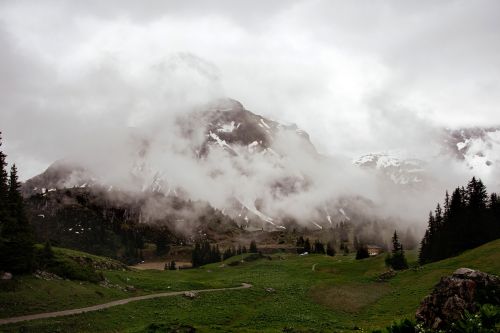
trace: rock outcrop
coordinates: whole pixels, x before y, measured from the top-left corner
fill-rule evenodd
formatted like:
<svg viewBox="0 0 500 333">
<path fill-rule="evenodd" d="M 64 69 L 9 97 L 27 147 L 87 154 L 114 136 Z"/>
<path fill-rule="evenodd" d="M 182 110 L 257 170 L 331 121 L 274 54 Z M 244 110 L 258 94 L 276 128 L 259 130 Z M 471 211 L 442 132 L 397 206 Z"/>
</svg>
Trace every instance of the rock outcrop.
<svg viewBox="0 0 500 333">
<path fill-rule="evenodd" d="M 500 278 L 496 276 L 487 274 L 479 271 L 466 268 L 460 268 L 454 272 L 451 276 L 443 277 L 435 287 L 432 293 L 425 298 L 422 303 L 416 314 L 417 321 L 421 322 L 427 327 L 435 329 L 439 329 L 447 327 L 453 322 L 462 318 L 464 311 L 476 312 L 481 304 L 500 304 Z"/>
</svg>

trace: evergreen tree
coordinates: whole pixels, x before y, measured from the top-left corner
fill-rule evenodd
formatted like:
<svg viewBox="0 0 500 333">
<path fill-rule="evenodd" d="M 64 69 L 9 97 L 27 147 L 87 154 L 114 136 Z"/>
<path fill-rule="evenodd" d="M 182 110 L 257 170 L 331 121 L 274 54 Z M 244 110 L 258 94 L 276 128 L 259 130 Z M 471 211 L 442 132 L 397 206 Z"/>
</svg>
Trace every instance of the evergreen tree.
<svg viewBox="0 0 500 333">
<path fill-rule="evenodd" d="M 237 254 L 234 248 L 235 247 L 230 247 L 226 249 L 223 254 L 223 260 L 225 260 Z"/>
<path fill-rule="evenodd" d="M 360 244 L 358 244 L 358 248 L 356 252 L 356 257 L 354 258 L 358 260 L 368 258 L 369 256 L 368 248 L 364 245 Z"/>
<path fill-rule="evenodd" d="M 192 253 L 192 263 L 193 267 L 197 267 L 201 266 L 201 249 L 200 244 L 199 242 L 195 242 L 195 246 Z"/>
<path fill-rule="evenodd" d="M 168 236 L 164 233 L 160 233 L 157 237 L 155 242 L 156 248 L 156 255 L 160 256 L 164 255 L 168 253 L 170 249 L 170 247 L 168 243 Z M 135 249 L 136 245 L 135 242 L 134 242 L 133 246 Z"/>
<path fill-rule="evenodd" d="M 426 231 L 424 236 L 421 242 L 419 252 L 419 264 L 422 265 L 431 261 L 430 253 L 429 249 L 430 245 L 430 232 L 429 227 Z M 431 212 L 430 217 L 432 217 L 432 213 Z"/>
<path fill-rule="evenodd" d="M 392 240 L 392 253 L 386 257 L 386 264 L 396 270 L 408 269 L 408 264 L 405 256 L 403 247 L 399 240 L 399 238 L 395 230 Z"/>
<path fill-rule="evenodd" d="M 44 245 L 44 247 L 42 253 L 43 257 L 49 260 L 51 260 L 54 256 L 54 254 L 50 241 L 47 240 Z"/>
<path fill-rule="evenodd" d="M 322 243 L 318 240 L 316 240 L 314 244 L 313 252 L 319 254 L 325 254 L 325 251 L 323 243 Z"/>
<path fill-rule="evenodd" d="M 305 239 L 304 244 L 303 251 L 309 253 L 311 252 L 311 245 L 309 239 L 310 238 L 306 238 L 306 241 Z"/>
<path fill-rule="evenodd" d="M 354 239 L 353 245 L 355 250 L 358 250 L 360 246 L 360 241 L 359 243 L 358 237 L 355 236 Z"/>
<path fill-rule="evenodd" d="M 450 204 L 450 199 L 449 194 L 447 189 L 445 193 L 444 210 L 444 220 L 447 220 L 448 216 L 449 218 Z"/>
<path fill-rule="evenodd" d="M 485 236 L 484 232 L 487 228 L 486 207 L 487 209 L 488 196 L 486 188 L 480 179 L 476 180 L 474 176 L 471 181 L 468 183 L 467 188 L 468 200 L 467 229 L 469 233 L 467 248 L 472 248 L 484 243 L 485 239 L 482 237 Z M 490 240 L 489 237 L 485 240 Z"/>
<path fill-rule="evenodd" d="M 258 253 L 258 250 L 256 242 L 253 239 L 250 244 L 249 252 L 252 253 Z"/>
<path fill-rule="evenodd" d="M 297 252 L 298 253 L 300 254 L 301 253 L 304 251 L 304 245 L 305 241 L 303 237 L 304 236 L 300 236 L 297 240 L 296 242 Z"/>
<path fill-rule="evenodd" d="M 350 253 L 349 246 L 345 243 L 344 242 L 343 251 L 343 255 L 345 256 L 349 254 Z"/>
<path fill-rule="evenodd" d="M 477 246 L 500 237 L 500 219 L 498 199 L 494 193 L 488 198 L 487 190 L 481 180 L 473 177 L 466 187 L 458 187 L 452 193 L 451 198 L 446 191 L 444 203 L 444 210 L 442 212 L 438 203 L 434 216 L 430 214 L 428 227 L 421 243 L 419 258 L 420 264 L 436 261 L 456 255 L 463 251 Z"/>
<path fill-rule="evenodd" d="M 329 256 L 335 256 L 336 253 L 335 248 L 333 242 L 329 242 L 327 243 L 326 254 Z"/>
<path fill-rule="evenodd" d="M 199 267 L 206 264 L 218 262 L 221 260 L 221 253 L 218 245 L 211 246 L 208 241 L 204 240 L 205 241 L 197 241 L 192 252 L 192 263 L 193 267 Z"/>
<path fill-rule="evenodd" d="M 0 232 L 3 225 L 5 224 L 8 217 L 8 195 L 9 191 L 8 182 L 8 175 L 6 169 L 7 164 L 6 161 L 6 156 L 1 150 L 2 143 L 1 132 L 0 133 Z"/>
<path fill-rule="evenodd" d="M 38 258 L 37 256 L 36 263 L 37 267 L 41 269 L 45 269 L 52 264 L 54 258 L 54 254 L 50 241 L 47 240 L 44 245 L 42 251 L 38 253 Z"/>
<path fill-rule="evenodd" d="M 8 270 L 17 273 L 24 273 L 32 271 L 34 256 L 34 239 L 31 227 L 25 213 L 23 199 L 19 190 L 20 186 L 18 179 L 16 166 L 12 165 L 8 185 L 6 217 L 2 224 L 0 250 L 0 267 L 4 267 Z"/>
</svg>

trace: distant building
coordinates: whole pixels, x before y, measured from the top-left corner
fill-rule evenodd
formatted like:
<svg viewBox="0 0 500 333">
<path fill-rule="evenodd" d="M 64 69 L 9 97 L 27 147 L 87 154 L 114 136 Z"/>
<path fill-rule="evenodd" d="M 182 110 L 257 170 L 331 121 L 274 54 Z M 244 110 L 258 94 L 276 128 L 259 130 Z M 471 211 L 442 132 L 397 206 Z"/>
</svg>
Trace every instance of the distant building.
<svg viewBox="0 0 500 333">
<path fill-rule="evenodd" d="M 383 248 L 379 246 L 373 245 L 367 245 L 368 254 L 371 256 L 375 256 L 380 254 L 384 252 Z"/>
</svg>

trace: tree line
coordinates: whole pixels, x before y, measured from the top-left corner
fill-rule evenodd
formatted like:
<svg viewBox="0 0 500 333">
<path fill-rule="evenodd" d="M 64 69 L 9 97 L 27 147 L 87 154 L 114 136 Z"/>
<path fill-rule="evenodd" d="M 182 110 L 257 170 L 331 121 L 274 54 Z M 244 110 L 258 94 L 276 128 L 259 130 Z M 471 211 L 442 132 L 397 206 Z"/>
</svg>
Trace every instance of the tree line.
<svg viewBox="0 0 500 333">
<path fill-rule="evenodd" d="M 211 245 L 208 240 L 201 240 L 195 242 L 194 248 L 192 252 L 192 263 L 193 267 L 199 267 L 207 264 L 212 263 L 220 262 L 221 260 L 225 260 L 233 256 L 248 253 L 259 253 L 256 242 L 253 239 L 251 242 L 248 251 L 245 245 L 243 248 L 240 244 L 236 249 L 234 246 L 229 247 L 222 252 L 217 244 L 215 245 Z"/>
<path fill-rule="evenodd" d="M 305 253 L 326 254 L 330 256 L 335 256 L 336 252 L 335 250 L 334 243 L 330 241 L 326 243 L 326 247 L 321 241 L 315 240 L 313 244 L 308 238 L 304 239 L 302 235 L 296 240 L 297 253 L 302 254 L 300 253 Z"/>
<path fill-rule="evenodd" d="M 7 169 L 6 155 L 0 150 L 0 271 L 7 271 L 15 273 L 31 272 L 34 260 L 34 239 L 33 232 L 26 215 L 22 196 L 21 196 L 16 165 L 13 164 L 8 174 Z M 2 144 L 0 131 L 0 148 Z"/>
<path fill-rule="evenodd" d="M 446 190 L 443 206 L 438 203 L 435 210 L 429 214 L 428 227 L 422 240 L 419 255 L 419 263 L 423 264 L 440 260 L 457 255 L 465 250 L 476 247 L 500 237 L 500 199 L 496 193 L 488 194 L 485 186 L 480 179 L 473 177 L 465 187 L 458 187 L 453 191 L 451 197 Z"/>
</svg>

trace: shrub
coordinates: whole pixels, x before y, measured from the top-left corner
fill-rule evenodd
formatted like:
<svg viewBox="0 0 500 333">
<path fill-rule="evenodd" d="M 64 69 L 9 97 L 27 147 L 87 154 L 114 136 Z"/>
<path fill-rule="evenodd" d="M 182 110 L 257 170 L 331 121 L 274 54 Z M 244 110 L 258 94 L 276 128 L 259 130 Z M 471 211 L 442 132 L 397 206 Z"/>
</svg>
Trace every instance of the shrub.
<svg viewBox="0 0 500 333">
<path fill-rule="evenodd" d="M 356 258 L 357 260 L 364 259 L 369 257 L 369 253 L 367 247 L 365 246 L 360 246 L 357 251 L 356 254 Z"/>
<path fill-rule="evenodd" d="M 492 305 L 487 304 L 482 306 L 476 314 L 472 314 L 466 311 L 464 314 L 463 319 L 457 322 L 452 324 L 452 331 L 458 333 L 496 333 L 499 331 L 496 326 L 500 323 L 500 308 Z"/>
</svg>

